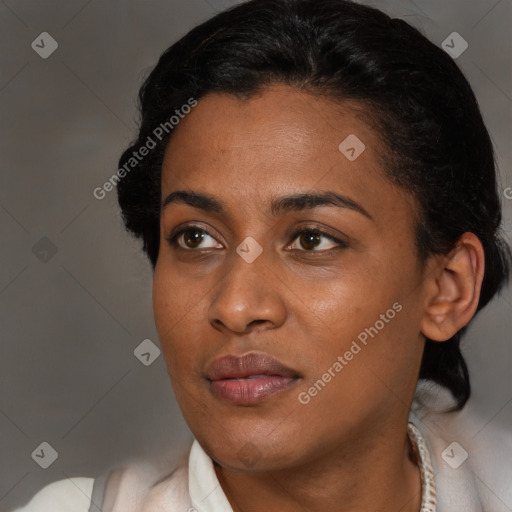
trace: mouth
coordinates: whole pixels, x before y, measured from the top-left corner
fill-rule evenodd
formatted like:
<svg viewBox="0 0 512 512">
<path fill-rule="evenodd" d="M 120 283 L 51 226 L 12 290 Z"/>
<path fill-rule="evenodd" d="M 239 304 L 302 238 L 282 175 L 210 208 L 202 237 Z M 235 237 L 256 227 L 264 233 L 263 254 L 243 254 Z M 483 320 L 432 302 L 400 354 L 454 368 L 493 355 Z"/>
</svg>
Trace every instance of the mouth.
<svg viewBox="0 0 512 512">
<path fill-rule="evenodd" d="M 250 405 L 258 403 L 278 393 L 289 389 L 300 377 L 299 373 L 286 366 L 276 359 L 265 353 L 252 352 L 241 356 L 228 355 L 215 360 L 207 369 L 206 375 L 210 385 L 210 390 L 215 397 L 235 405 Z"/>
</svg>

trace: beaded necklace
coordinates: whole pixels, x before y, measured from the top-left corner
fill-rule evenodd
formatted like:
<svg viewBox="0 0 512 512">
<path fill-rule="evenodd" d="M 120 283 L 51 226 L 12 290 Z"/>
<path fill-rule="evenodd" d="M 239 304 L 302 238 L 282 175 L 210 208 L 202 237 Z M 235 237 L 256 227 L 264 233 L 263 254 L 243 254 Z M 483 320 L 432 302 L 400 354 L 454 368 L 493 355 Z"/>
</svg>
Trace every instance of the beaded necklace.
<svg viewBox="0 0 512 512">
<path fill-rule="evenodd" d="M 409 422 L 408 425 L 408 434 L 412 442 L 416 448 L 420 459 L 419 461 L 422 487 L 422 499 L 420 512 L 436 512 L 436 488 L 430 454 L 425 441 L 421 433 L 413 423 Z"/>
</svg>

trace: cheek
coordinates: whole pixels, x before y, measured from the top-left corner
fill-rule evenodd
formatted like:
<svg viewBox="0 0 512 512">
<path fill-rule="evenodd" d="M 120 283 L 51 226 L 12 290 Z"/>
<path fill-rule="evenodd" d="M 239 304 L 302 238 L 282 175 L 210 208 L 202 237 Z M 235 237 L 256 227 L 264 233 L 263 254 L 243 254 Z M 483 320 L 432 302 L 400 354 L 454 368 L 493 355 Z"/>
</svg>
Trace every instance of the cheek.
<svg viewBox="0 0 512 512">
<path fill-rule="evenodd" d="M 297 393 L 297 400 L 304 405 L 300 410 L 309 416 L 310 426 L 335 436 L 337 431 L 348 426 L 356 427 L 365 417 L 385 417 L 391 408 L 401 407 L 408 399 L 409 391 L 414 384 L 421 357 L 421 344 L 417 338 L 414 313 L 410 315 L 410 305 L 397 302 L 389 304 L 384 301 L 382 308 L 372 303 L 365 309 L 352 305 L 352 313 L 346 315 L 345 319 L 331 324 L 331 329 L 334 333 L 321 348 L 309 347 L 312 364 L 303 383 Z"/>
<path fill-rule="evenodd" d="M 419 326 L 418 307 L 420 300 L 414 284 L 418 278 L 414 266 L 390 254 L 385 259 L 382 254 L 377 258 L 367 258 L 372 264 L 361 261 L 346 272 L 314 285 L 312 293 L 302 295 L 304 303 L 302 307 L 305 338 L 305 348 L 314 364 L 315 376 L 328 370 L 339 356 L 346 355 L 352 370 L 343 372 L 356 380 L 364 379 L 372 370 L 391 379 L 397 366 L 410 364 L 417 359 Z M 320 350 L 318 344 L 307 343 L 307 339 L 322 339 L 322 346 Z"/>
<path fill-rule="evenodd" d="M 310 326 L 316 328 L 324 330 L 327 337 L 343 339 L 353 336 L 376 321 L 381 313 L 385 313 L 397 299 L 403 286 L 402 277 L 398 279 L 390 278 L 392 271 L 388 265 L 384 268 L 377 267 L 369 258 L 361 257 L 359 262 L 352 264 L 347 264 L 343 269 L 321 277 L 306 283 L 302 281 L 298 286 L 292 288 L 292 296 L 298 298 L 297 305 L 302 304 L 301 308 Z"/>
<path fill-rule="evenodd" d="M 187 382 L 198 374 L 198 369 L 204 355 L 201 346 L 205 339 L 204 328 L 207 303 L 205 295 L 206 290 L 187 282 L 171 268 L 166 268 L 157 264 L 154 275 L 152 295 L 154 320 L 166 365 L 174 384 L 178 385 Z"/>
<path fill-rule="evenodd" d="M 182 339 L 187 329 L 191 324 L 190 316 L 193 316 L 193 302 L 192 297 L 183 287 L 183 283 L 178 283 L 173 273 L 165 270 L 157 264 L 154 275 L 152 295 L 154 319 L 160 342 L 169 371 L 172 370 L 171 362 L 176 360 L 176 354 L 183 345 Z"/>
<path fill-rule="evenodd" d="M 173 269 L 157 263 L 154 274 L 152 295 L 154 316 L 157 329 L 161 328 L 164 335 L 163 343 L 165 340 L 166 330 L 175 325 L 177 329 L 183 328 L 183 324 L 190 320 L 194 315 L 194 310 L 201 301 L 201 293 L 192 285 L 187 285 Z"/>
<path fill-rule="evenodd" d="M 157 264 L 155 271 L 153 280 L 152 299 L 154 319 L 161 343 L 165 343 L 166 337 L 166 333 L 176 321 L 177 317 L 177 311 L 174 306 L 178 304 L 177 297 L 178 294 L 177 287 L 172 286 L 172 281 L 162 272 Z"/>
</svg>

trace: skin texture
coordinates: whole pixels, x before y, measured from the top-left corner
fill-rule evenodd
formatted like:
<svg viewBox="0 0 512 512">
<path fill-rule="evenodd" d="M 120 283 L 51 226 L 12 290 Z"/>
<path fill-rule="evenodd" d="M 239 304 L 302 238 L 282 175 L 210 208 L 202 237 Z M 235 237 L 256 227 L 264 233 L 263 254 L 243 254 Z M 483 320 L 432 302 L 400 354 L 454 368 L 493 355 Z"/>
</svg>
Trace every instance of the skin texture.
<svg viewBox="0 0 512 512">
<path fill-rule="evenodd" d="M 220 483 L 235 511 L 418 511 L 420 506 L 420 474 L 405 433 L 426 336 L 437 341 L 446 340 L 470 320 L 476 310 L 483 273 L 484 254 L 478 238 L 467 232 L 450 255 L 431 258 L 423 268 L 419 263 L 414 245 L 415 200 L 385 178 L 380 162 L 384 149 L 377 134 L 349 104 L 341 104 L 282 85 L 274 85 L 246 102 L 225 94 L 208 94 L 175 129 L 166 151 L 162 171 L 162 200 L 177 189 L 212 195 L 224 204 L 228 214 L 210 212 L 176 201 L 162 209 L 160 250 L 154 276 L 153 299 L 155 320 L 165 359 L 179 405 L 193 434 L 213 460 Z M 301 375 L 288 389 L 250 406 L 233 405 L 214 396 L 205 375 L 206 367 L 219 356 L 244 354 L 253 351 L 268 353 Z M 372 219 L 352 209 L 325 205 L 272 216 L 268 210 L 270 201 L 281 195 L 330 191 L 350 197 L 365 209 Z M 348 349 L 361 332 L 374 325 L 396 302 L 403 307 L 353 358 L 305 405 L 298 400 Z M 351 133 L 365 144 L 366 150 L 352 162 L 337 147 Z M 235 249 L 248 237 L 252 237 L 263 251 L 251 264 L 245 261 Z M 196 244 L 197 228 L 176 240 L 182 248 L 165 240 L 176 227 L 193 224 L 209 232 Z M 323 236 L 315 242 L 294 233 L 300 228 L 319 229 L 346 242 L 340 245 Z"/>
</svg>

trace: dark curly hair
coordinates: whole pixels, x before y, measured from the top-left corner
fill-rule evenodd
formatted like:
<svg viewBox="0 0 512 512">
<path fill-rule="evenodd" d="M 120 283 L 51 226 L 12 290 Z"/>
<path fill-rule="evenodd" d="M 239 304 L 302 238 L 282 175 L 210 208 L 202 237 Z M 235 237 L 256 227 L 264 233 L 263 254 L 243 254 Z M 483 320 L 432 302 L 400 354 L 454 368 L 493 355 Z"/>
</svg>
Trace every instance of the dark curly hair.
<svg viewBox="0 0 512 512">
<path fill-rule="evenodd" d="M 161 169 L 164 151 L 173 129 L 168 120 L 184 106 L 211 92 L 220 92 L 248 99 L 270 84 L 281 83 L 337 101 L 355 100 L 363 107 L 369 121 L 378 131 L 386 149 L 384 170 L 390 180 L 413 194 L 419 206 L 416 239 L 419 261 L 424 263 L 431 254 L 448 254 L 463 233 L 472 231 L 480 240 L 485 250 L 485 273 L 477 311 L 481 310 L 509 280 L 512 253 L 500 234 L 501 214 L 493 147 L 471 87 L 451 57 L 403 20 L 391 18 L 379 10 L 344 0 L 250 0 L 220 13 L 193 29 L 164 52 L 142 86 L 139 95 L 141 122 L 137 139 L 121 156 L 118 168 L 124 168 L 117 186 L 118 199 L 126 229 L 143 240 L 143 248 L 154 270 L 159 250 L 159 224 L 161 197 Z M 439 344 L 427 339 L 419 379 L 429 379 L 449 389 L 456 400 L 455 410 L 462 409 L 471 393 L 468 369 L 459 348 L 466 326 L 448 341 Z M 154 145 L 145 158 L 133 160 L 133 156 L 149 141 Z"/>
</svg>

